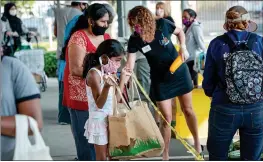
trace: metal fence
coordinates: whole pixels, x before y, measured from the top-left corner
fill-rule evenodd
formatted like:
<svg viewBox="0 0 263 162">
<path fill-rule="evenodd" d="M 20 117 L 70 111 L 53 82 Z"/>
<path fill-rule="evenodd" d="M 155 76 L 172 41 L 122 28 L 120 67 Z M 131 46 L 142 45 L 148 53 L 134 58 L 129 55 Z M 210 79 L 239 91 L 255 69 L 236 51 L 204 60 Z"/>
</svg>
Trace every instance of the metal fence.
<svg viewBox="0 0 263 162">
<path fill-rule="evenodd" d="M 224 32 L 223 26 L 225 19 L 225 14 L 227 10 L 231 7 L 236 5 L 240 5 L 246 8 L 250 14 L 251 15 L 251 19 L 257 23 L 258 24 L 258 28 L 257 33 L 261 34 L 262 36 L 263 30 L 263 1 L 197 1 L 196 8 L 198 16 L 198 20 L 203 24 L 204 28 L 204 32 L 205 36 L 213 36 L 221 34 Z"/>
</svg>

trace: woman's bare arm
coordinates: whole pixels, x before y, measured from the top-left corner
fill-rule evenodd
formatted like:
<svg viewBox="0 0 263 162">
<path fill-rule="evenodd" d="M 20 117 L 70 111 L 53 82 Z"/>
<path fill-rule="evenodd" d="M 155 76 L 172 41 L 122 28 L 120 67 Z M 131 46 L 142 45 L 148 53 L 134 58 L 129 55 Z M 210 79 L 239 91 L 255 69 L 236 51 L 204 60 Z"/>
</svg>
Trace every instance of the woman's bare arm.
<svg viewBox="0 0 263 162">
<path fill-rule="evenodd" d="M 75 76 L 82 77 L 83 73 L 83 62 L 86 55 L 86 52 L 84 48 L 78 45 L 74 44 L 72 44 L 68 49 L 69 65 L 69 70 L 71 75 Z"/>
</svg>

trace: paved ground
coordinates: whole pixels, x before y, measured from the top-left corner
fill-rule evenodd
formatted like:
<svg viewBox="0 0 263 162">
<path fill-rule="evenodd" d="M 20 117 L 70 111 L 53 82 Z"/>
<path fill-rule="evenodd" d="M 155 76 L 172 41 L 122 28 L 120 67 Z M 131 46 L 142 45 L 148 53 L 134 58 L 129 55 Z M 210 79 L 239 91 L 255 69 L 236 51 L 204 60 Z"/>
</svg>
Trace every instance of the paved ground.
<svg viewBox="0 0 263 162">
<path fill-rule="evenodd" d="M 76 157 L 76 153 L 75 146 L 72 134 L 71 135 L 70 127 L 67 125 L 62 126 L 57 124 L 57 118 L 58 110 L 57 106 L 58 98 L 58 88 L 56 79 L 48 79 L 48 86 L 47 91 L 42 93 L 41 105 L 43 110 L 44 122 L 43 136 L 46 143 L 50 148 L 51 155 L 54 160 L 64 160 L 62 161 L 72 160 Z M 179 141 L 173 139 L 171 145 L 171 160 L 194 160 L 191 154 L 187 152 L 187 151 Z M 142 160 L 161 160 L 159 156 L 155 158 L 147 159 Z M 207 158 L 207 153 L 206 156 Z"/>
</svg>

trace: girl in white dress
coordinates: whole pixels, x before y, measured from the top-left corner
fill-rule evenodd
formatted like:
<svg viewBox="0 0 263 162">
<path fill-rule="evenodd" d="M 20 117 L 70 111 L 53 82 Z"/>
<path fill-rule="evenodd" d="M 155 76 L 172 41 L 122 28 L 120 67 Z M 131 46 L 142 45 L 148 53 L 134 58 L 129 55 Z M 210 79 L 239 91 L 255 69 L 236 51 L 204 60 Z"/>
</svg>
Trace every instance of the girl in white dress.
<svg viewBox="0 0 263 162">
<path fill-rule="evenodd" d="M 117 69 L 121 66 L 121 61 L 125 53 L 123 48 L 121 44 L 116 40 L 112 39 L 108 39 L 100 44 L 97 49 L 96 53 L 87 55 L 84 61 L 84 71 L 83 75 L 86 79 L 88 103 L 89 107 L 89 118 L 85 125 L 85 131 L 84 135 L 88 140 L 89 143 L 94 144 L 96 153 L 96 160 L 102 161 L 107 160 L 108 128 L 108 116 L 113 114 L 113 98 L 115 93 L 113 93 L 113 86 L 116 84 L 109 78 L 110 74 L 118 83 L 117 75 L 116 77 Z M 123 69 L 121 73 L 119 84 L 120 88 L 123 90 L 131 74 L 130 69 Z M 121 97 L 117 95 L 117 101 Z"/>
</svg>

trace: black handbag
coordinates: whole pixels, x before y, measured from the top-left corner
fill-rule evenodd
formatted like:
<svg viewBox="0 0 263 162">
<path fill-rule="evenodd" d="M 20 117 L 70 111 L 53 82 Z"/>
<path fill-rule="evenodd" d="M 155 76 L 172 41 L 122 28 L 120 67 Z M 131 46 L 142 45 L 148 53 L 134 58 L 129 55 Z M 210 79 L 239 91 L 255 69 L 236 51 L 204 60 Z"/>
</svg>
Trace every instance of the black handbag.
<svg viewBox="0 0 263 162">
<path fill-rule="evenodd" d="M 6 32 L 4 33 L 3 46 L 2 44 L 3 51 L 3 55 L 12 56 L 13 56 L 14 52 L 12 45 L 10 46 L 8 46 L 9 41 L 10 43 L 11 38 L 9 35 L 8 37 L 6 33 L 8 32 Z"/>
</svg>

